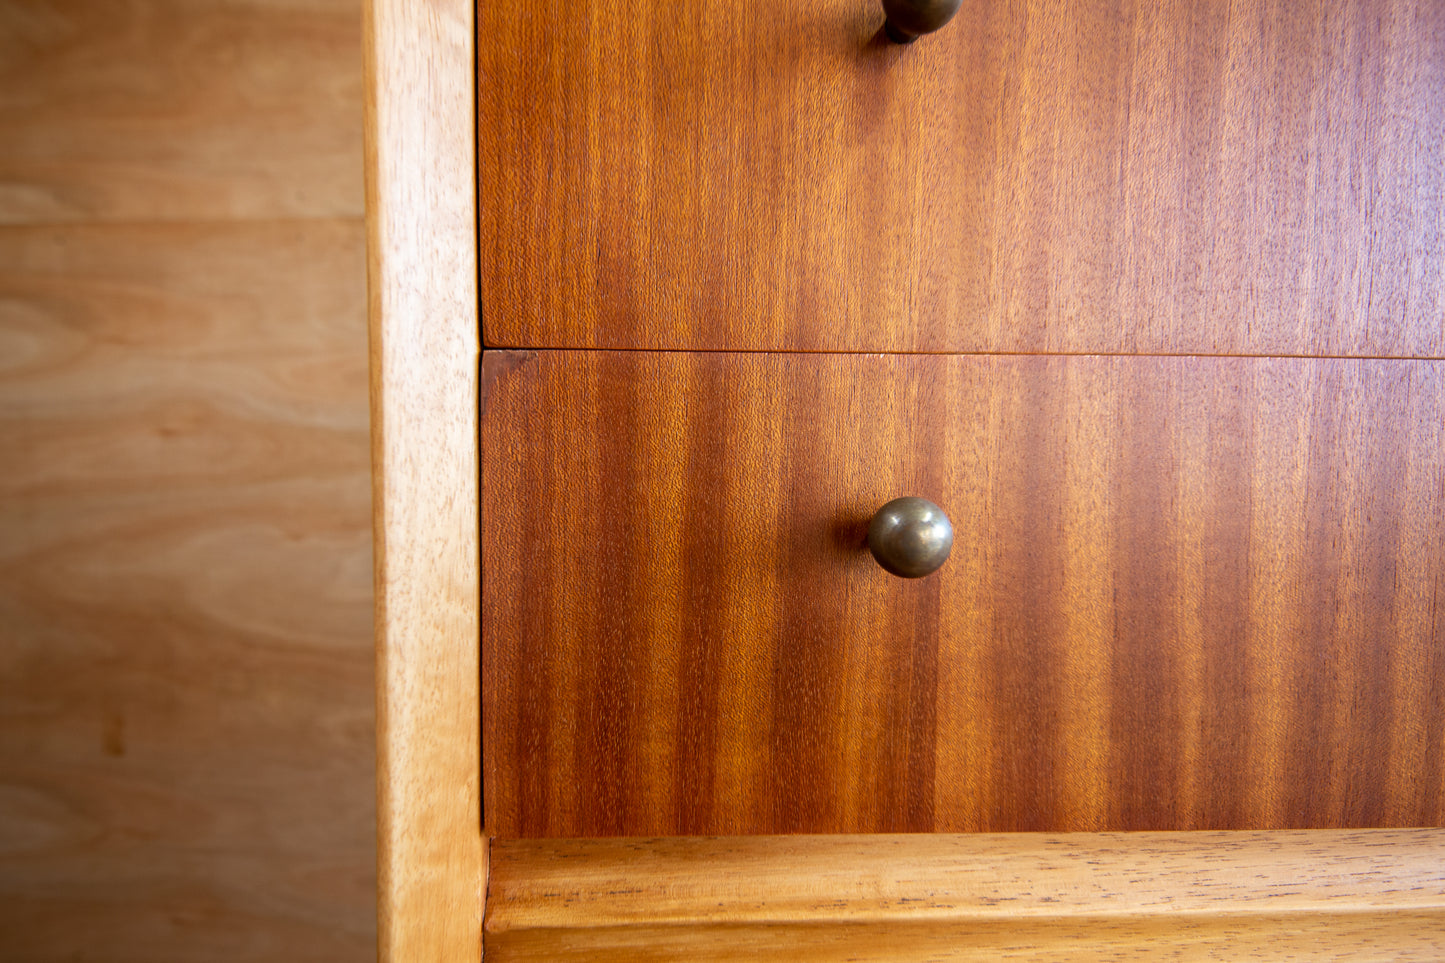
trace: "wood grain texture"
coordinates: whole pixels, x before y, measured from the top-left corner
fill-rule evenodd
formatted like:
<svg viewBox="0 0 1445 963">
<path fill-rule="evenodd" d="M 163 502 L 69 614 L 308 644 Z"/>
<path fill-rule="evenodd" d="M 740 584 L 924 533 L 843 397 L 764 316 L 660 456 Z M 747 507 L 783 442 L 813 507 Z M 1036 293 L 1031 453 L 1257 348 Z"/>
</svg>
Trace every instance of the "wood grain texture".
<svg viewBox="0 0 1445 963">
<path fill-rule="evenodd" d="M 704 959 L 714 963 L 739 963 L 782 958 L 808 963 L 986 963 L 1002 960 L 1042 963 L 1107 963 L 1159 959 L 1186 963 L 1323 959 L 1355 963 L 1395 961 L 1430 963 L 1439 959 L 1445 942 L 1439 913 L 1398 913 L 1316 916 L 1184 917 L 1178 918 L 1033 920 L 983 924 L 907 923 L 707 925 L 694 928 L 629 926 L 609 929 L 518 932 L 488 941 L 488 960 L 495 963 L 683 963 Z"/>
<path fill-rule="evenodd" d="M 499 347 L 1439 356 L 1445 351 L 1445 98 L 1445 7 L 1434 0 L 1177 0 L 1148 4 L 967 0 L 948 27 L 904 49 L 883 42 L 877 0 L 641 4 L 612 0 L 506 0 L 479 5 L 481 250 L 486 344 Z"/>
<path fill-rule="evenodd" d="M 363 225 L 358 220 L 0 228 L 0 689 L 0 959 L 21 961 L 324 960 L 367 958 L 374 947 L 374 779 Z"/>
<path fill-rule="evenodd" d="M 808 961 L 988 960 L 1263 959 L 1308 958 L 1327 947 L 1331 960 L 1438 959 L 1445 947 L 1445 835 L 1436 830 L 1348 832 L 697 838 L 494 842 L 486 918 L 486 951 L 488 961 L 626 961 L 798 959 Z"/>
<path fill-rule="evenodd" d="M 1445 819 L 1445 673 L 1438 594 L 1445 571 L 1445 395 L 1437 362 L 1278 359 L 977 357 L 545 351 L 488 355 L 492 380 L 483 417 L 484 566 L 483 711 L 487 826 L 500 837 L 798 833 L 1252 829 L 1435 825 Z M 958 533 L 952 559 L 932 578 L 906 582 L 883 574 L 862 546 L 870 513 L 900 493 L 927 496 L 949 511 Z"/>
<path fill-rule="evenodd" d="M 478 394 L 480 343 L 475 250 L 474 11 L 464 0 L 369 0 L 365 3 L 367 216 L 376 564 L 377 712 L 380 956 L 383 961 L 457 961 L 479 959 L 482 896 L 486 872 L 480 812 Z"/>
<path fill-rule="evenodd" d="M 0 0 L 0 961 L 359 960 L 375 955 L 374 659 L 372 637 L 359 7 L 352 0 Z"/>
<path fill-rule="evenodd" d="M 360 22 L 358 3 L 329 0 L 5 0 L 0 15 L 0 223 L 362 217 Z"/>
</svg>

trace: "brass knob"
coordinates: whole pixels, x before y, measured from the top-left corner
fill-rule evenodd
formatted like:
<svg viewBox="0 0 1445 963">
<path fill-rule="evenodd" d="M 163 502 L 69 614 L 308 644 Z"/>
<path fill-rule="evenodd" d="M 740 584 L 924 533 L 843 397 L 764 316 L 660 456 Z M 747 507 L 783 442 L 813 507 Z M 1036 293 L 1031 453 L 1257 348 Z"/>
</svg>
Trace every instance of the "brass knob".
<svg viewBox="0 0 1445 963">
<path fill-rule="evenodd" d="M 953 542 L 953 531 L 950 521 L 944 511 L 932 502 L 919 497 L 908 496 L 894 499 L 882 506 L 872 518 L 868 531 L 868 547 L 880 566 L 893 575 L 905 578 L 918 578 L 935 572 L 949 557 Z"/>
<path fill-rule="evenodd" d="M 886 17 L 885 32 L 889 39 L 898 44 L 912 43 L 918 36 L 938 30 L 952 18 L 959 8 L 961 0 L 883 0 L 883 6 Z"/>
</svg>

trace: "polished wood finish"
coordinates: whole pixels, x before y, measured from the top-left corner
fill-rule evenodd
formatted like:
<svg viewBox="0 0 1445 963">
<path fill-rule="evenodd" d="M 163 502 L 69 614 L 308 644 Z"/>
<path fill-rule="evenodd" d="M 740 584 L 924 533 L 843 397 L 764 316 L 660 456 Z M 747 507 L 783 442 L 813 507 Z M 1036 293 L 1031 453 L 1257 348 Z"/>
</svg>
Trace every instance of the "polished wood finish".
<svg viewBox="0 0 1445 963">
<path fill-rule="evenodd" d="M 487 940 L 489 963 L 688 963 L 705 958 L 710 963 L 749 963 L 762 959 L 785 959 L 802 963 L 991 963 L 1002 960 L 1042 963 L 1114 963 L 1142 959 L 1164 959 L 1186 963 L 1323 959 L 1353 963 L 1435 963 L 1442 954 L 1441 917 L 1434 911 L 1280 915 L 1114 918 L 1033 919 L 961 925 L 945 923 L 853 923 L 845 925 L 798 923 L 729 926 L 716 920 L 695 929 L 631 926 L 619 928 L 524 932 Z"/>
<path fill-rule="evenodd" d="M 870 832 L 1429 826 L 1445 820 L 1445 660 L 1438 593 L 1445 575 L 1445 386 L 1436 362 L 1278 359 L 873 356 L 543 351 L 495 356 L 483 422 L 484 570 L 483 681 L 488 826 L 501 837 Z M 863 547 L 868 518 L 885 500 L 909 492 L 943 505 L 956 529 L 952 558 L 937 574 L 912 582 L 882 573 Z"/>
<path fill-rule="evenodd" d="M 360 21 L 351 0 L 189 2 L 0 0 L 0 960 L 40 963 L 102 959 L 114 963 L 366 960 L 375 947 L 375 798 L 366 327 L 360 150 Z"/>
<path fill-rule="evenodd" d="M 480 251 L 486 344 L 483 383 L 483 752 L 488 830 L 498 833 L 487 922 L 489 959 L 1119 959 L 1145 951 L 1188 959 L 1294 956 L 1438 959 L 1445 941 L 1439 833 L 714 839 L 527 842 L 527 838 L 613 835 L 1428 826 L 1445 816 L 1445 667 L 1436 602 L 1445 563 L 1445 457 L 1439 453 L 1443 357 L 1441 231 L 1445 197 L 1445 9 L 1424 0 L 1075 6 L 967 0 L 951 28 L 906 50 L 885 43 L 877 3 L 532 3 L 504 0 L 478 8 Z M 959 530 L 949 565 L 915 584 L 888 579 L 867 559 L 862 533 L 879 504 L 904 493 L 939 501 Z M 972 352 L 993 357 L 862 357 L 835 352 Z"/>
<path fill-rule="evenodd" d="M 764 957 L 819 961 L 916 961 L 1184 959 L 1274 960 L 1318 957 L 1326 949 L 1331 960 L 1437 960 L 1445 950 L 1445 833 L 1433 830 L 1355 832 L 759 837 L 494 842 L 486 921 L 487 960 L 518 961 L 743 961 Z"/>
<path fill-rule="evenodd" d="M 480 242 L 487 345 L 514 347 L 1440 356 L 1444 351 L 1445 108 L 1445 7 L 1435 0 L 1182 0 L 1136 5 L 967 0 L 948 27 L 906 48 L 885 41 L 878 0 L 737 3 L 501 0 L 479 4 L 480 177 L 485 198 Z"/>
<path fill-rule="evenodd" d="M 632 925 L 697 925 L 724 915 L 729 923 L 1026 919 L 1032 917 L 1211 913 L 1227 906 L 1230 913 L 1384 910 L 1445 912 L 1445 831 L 1435 829 L 1259 832 L 698 837 L 567 840 L 495 840 L 486 927 L 489 934 L 560 927 Z M 725 914 L 715 913 L 719 899 L 727 902 Z"/>
<path fill-rule="evenodd" d="M 385 962 L 476 960 L 480 953 L 481 902 L 486 871 L 480 812 L 478 650 L 479 641 L 478 390 L 479 337 L 475 236 L 476 217 L 473 91 L 473 7 L 463 0 L 369 0 L 365 3 L 367 247 L 370 301 L 376 586 L 380 960 Z"/>
</svg>

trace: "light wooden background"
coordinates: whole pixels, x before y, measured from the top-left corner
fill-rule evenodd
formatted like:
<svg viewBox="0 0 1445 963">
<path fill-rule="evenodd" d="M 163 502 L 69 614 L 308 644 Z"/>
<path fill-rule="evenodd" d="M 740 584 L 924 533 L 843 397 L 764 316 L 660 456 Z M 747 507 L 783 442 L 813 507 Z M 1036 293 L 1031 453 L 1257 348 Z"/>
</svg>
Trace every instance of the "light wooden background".
<svg viewBox="0 0 1445 963">
<path fill-rule="evenodd" d="M 351 0 L 0 0 L 0 960 L 347 960 L 374 958 L 374 765 L 359 5 Z"/>
</svg>

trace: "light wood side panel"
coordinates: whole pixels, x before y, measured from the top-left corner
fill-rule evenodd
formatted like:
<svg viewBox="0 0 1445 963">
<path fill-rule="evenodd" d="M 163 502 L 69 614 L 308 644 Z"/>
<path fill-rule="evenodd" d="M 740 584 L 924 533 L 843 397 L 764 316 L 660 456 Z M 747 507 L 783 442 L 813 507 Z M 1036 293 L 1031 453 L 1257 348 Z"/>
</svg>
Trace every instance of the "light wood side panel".
<svg viewBox="0 0 1445 963">
<path fill-rule="evenodd" d="M 375 944 L 373 667 L 363 224 L 347 221 L 0 227 L 0 959 L 45 963 L 102 958 L 115 963 L 366 960 Z"/>
<path fill-rule="evenodd" d="M 1445 7 L 1434 0 L 1179 0 L 1135 5 L 966 0 L 950 25 L 904 49 L 883 41 L 878 0 L 626 2 L 622 0 L 503 0 L 479 4 L 480 178 L 485 197 L 480 243 L 487 344 L 496 347 L 1440 356 L 1444 352 L 1445 104 Z"/>
<path fill-rule="evenodd" d="M 480 809 L 478 421 L 479 328 L 475 236 L 474 6 L 463 0 L 365 0 L 366 168 L 376 571 L 379 934 L 382 962 L 478 960 L 485 861 Z"/>
<path fill-rule="evenodd" d="M 635 961 L 791 959 L 822 961 L 1124 960 L 1136 958 L 1270 960 L 1315 957 L 1325 948 L 1334 960 L 1436 960 L 1445 947 L 1445 834 L 1437 830 L 1353 832 L 1173 833 L 1043 835 L 747 837 L 494 842 L 486 919 L 488 961 Z"/>
<path fill-rule="evenodd" d="M 1280 359 L 892 356 L 548 351 L 494 355 L 483 426 L 484 559 L 483 712 L 488 826 L 500 837 L 785 833 L 1263 829 L 1438 825 L 1445 817 L 1445 663 L 1437 598 L 1445 572 L 1445 387 L 1438 362 Z M 933 498 L 954 518 L 954 556 L 937 575 L 911 582 L 885 575 L 864 549 L 865 524 L 880 504 L 903 493 Z"/>
<path fill-rule="evenodd" d="M 0 223 L 337 217 L 362 216 L 360 18 L 355 0 L 124 0 L 22 0 L 0 4 Z"/>
</svg>

